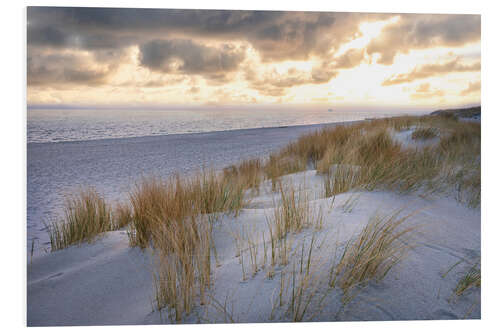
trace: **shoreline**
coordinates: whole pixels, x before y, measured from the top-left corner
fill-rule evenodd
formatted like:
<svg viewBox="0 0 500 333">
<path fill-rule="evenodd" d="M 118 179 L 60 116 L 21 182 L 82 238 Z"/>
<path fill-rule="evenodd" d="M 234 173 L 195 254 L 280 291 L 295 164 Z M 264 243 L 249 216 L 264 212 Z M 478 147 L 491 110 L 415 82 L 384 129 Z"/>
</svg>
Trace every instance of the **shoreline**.
<svg viewBox="0 0 500 333">
<path fill-rule="evenodd" d="M 29 256 L 32 242 L 35 238 L 35 248 L 34 257 L 43 254 L 48 241 L 43 223 L 59 216 L 65 196 L 81 186 L 93 186 L 110 201 L 119 201 L 126 198 L 131 186 L 143 176 L 154 175 L 166 178 L 175 173 L 186 175 L 206 167 L 220 170 L 243 159 L 260 157 L 264 158 L 274 151 L 278 150 L 303 135 L 325 127 L 331 127 L 365 121 L 366 120 L 280 127 L 272 127 L 164 135 L 73 141 L 34 143 L 27 143 L 27 247 Z"/>
<path fill-rule="evenodd" d="M 80 143 L 100 141 L 109 141 L 135 139 L 140 140 L 142 139 L 159 138 L 192 135 L 202 135 L 226 133 L 241 131 L 273 130 L 288 129 L 299 129 L 309 127 L 320 128 L 326 126 L 335 126 L 341 124 L 348 125 L 370 120 L 390 118 L 392 117 L 381 117 L 379 118 L 367 118 L 360 120 L 339 121 L 335 122 L 295 125 L 287 125 L 264 127 L 238 128 L 236 129 L 220 130 L 201 132 L 189 132 L 166 134 L 147 135 L 139 136 L 130 136 L 118 137 L 102 138 L 82 140 L 64 140 L 58 141 L 36 142 L 26 142 L 27 145 L 59 144 L 68 143 Z"/>
<path fill-rule="evenodd" d="M 48 242 L 43 223 L 57 217 L 61 209 L 64 196 L 81 186 L 95 186 L 108 200 L 117 201 L 125 198 L 131 186 L 144 175 L 169 176 L 174 173 L 187 174 L 205 167 L 220 170 L 243 159 L 267 156 L 274 151 L 278 150 L 303 135 L 322 128 L 353 124 L 369 121 L 362 120 L 305 125 L 299 125 L 242 129 L 207 132 L 89 140 L 36 143 L 27 143 L 27 247 L 28 253 L 34 238 L 36 253 L 43 253 L 43 248 Z"/>
</svg>

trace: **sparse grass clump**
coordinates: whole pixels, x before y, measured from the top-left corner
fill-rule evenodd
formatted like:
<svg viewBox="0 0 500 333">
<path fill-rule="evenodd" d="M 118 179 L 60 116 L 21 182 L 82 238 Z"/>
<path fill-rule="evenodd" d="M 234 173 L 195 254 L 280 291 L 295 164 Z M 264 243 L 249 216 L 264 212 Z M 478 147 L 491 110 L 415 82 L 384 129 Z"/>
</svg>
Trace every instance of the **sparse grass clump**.
<svg viewBox="0 0 500 333">
<path fill-rule="evenodd" d="M 334 196 L 338 194 L 346 192 L 354 188 L 359 185 L 360 179 L 360 167 L 351 165 L 344 165 L 334 165 L 332 170 L 324 177 L 324 191 L 325 197 L 329 197 Z"/>
<path fill-rule="evenodd" d="M 59 250 L 67 247 L 71 245 L 80 243 L 84 241 L 92 241 L 98 234 L 115 229 L 112 217 L 111 210 L 102 197 L 93 189 L 80 190 L 76 195 L 67 198 L 64 207 L 64 220 L 53 222 L 47 226 L 51 245 L 51 251 Z"/>
<path fill-rule="evenodd" d="M 232 165 L 224 169 L 223 172 L 222 179 L 229 181 L 234 181 L 240 184 L 241 187 L 245 189 L 251 189 L 254 194 L 258 194 L 260 189 L 260 185 L 264 177 L 264 172 L 261 160 L 259 159 L 251 159 L 249 160 L 245 160 L 237 165 Z"/>
<path fill-rule="evenodd" d="M 291 156 L 282 156 L 285 154 L 281 153 L 279 154 L 271 154 L 264 168 L 265 173 L 267 178 L 271 180 L 272 188 L 273 191 L 276 191 L 279 178 L 284 175 L 298 172 L 302 171 L 306 169 L 306 161 L 303 157 Z"/>
<path fill-rule="evenodd" d="M 118 203 L 113 209 L 112 213 L 113 229 L 114 230 L 120 229 L 125 227 L 131 223 L 132 221 L 133 214 L 131 206 L 127 204 L 122 203 Z"/>
<path fill-rule="evenodd" d="M 237 178 L 228 177 L 222 177 L 218 175 L 213 171 L 204 172 L 193 179 L 191 183 L 188 183 L 186 190 L 188 196 L 191 200 L 196 213 L 205 214 L 209 214 L 227 212 L 232 212 L 236 217 L 244 205 L 244 194 L 245 184 Z"/>
<path fill-rule="evenodd" d="M 300 259 L 300 265 L 296 266 L 295 261 L 291 274 L 290 299 L 288 302 L 288 308 L 286 312 L 293 322 L 298 322 L 303 321 L 306 314 L 313 300 L 317 294 L 319 287 L 318 277 L 312 266 L 312 256 L 314 243 L 315 239 L 313 234 L 309 246 L 305 256 L 304 249 L 304 242 L 302 245 L 302 249 Z"/>
<path fill-rule="evenodd" d="M 309 321 L 313 319 L 321 312 L 322 304 L 328 294 L 328 289 L 321 271 L 321 260 L 316 259 L 314 248 L 318 247 L 315 241 L 314 233 L 312 237 L 309 241 L 303 241 L 301 246 L 297 246 L 294 251 L 290 262 L 287 267 L 282 268 L 279 275 L 279 289 L 276 290 L 271 299 L 272 305 L 270 320 L 275 320 L 276 315 L 279 314 L 280 320 L 284 320 L 297 322 L 304 321 Z"/>
<path fill-rule="evenodd" d="M 425 140 L 432 139 L 438 136 L 438 134 L 439 134 L 435 128 L 432 128 L 429 127 L 425 128 L 418 128 L 413 131 L 411 137 L 414 140 Z"/>
<path fill-rule="evenodd" d="M 184 219 L 188 206 L 184 200 L 183 188 L 180 186 L 174 190 L 168 188 L 162 180 L 154 178 L 148 179 L 143 179 L 130 194 L 130 200 L 133 207 L 133 212 L 132 223 L 130 227 L 129 237 L 130 245 L 144 248 L 148 246 L 153 230 L 158 227 L 155 224 L 165 211 L 169 212 L 172 219 L 179 218 Z"/>
<path fill-rule="evenodd" d="M 480 288 L 481 284 L 481 270 L 477 268 L 477 264 L 476 264 L 468 270 L 464 276 L 459 280 L 457 285 L 454 290 L 456 296 L 460 296 L 462 295 L 468 290 L 473 287 Z"/>
<path fill-rule="evenodd" d="M 155 305 L 158 310 L 168 307 L 169 316 L 177 322 L 180 322 L 184 314 L 189 314 L 194 306 L 196 297 L 199 297 L 200 304 L 204 304 L 206 300 L 206 290 L 210 287 L 212 266 L 211 262 L 212 230 L 209 222 L 191 217 L 183 221 L 175 222 L 168 226 L 164 224 L 153 231 L 155 258 L 154 276 L 155 300 Z"/>
<path fill-rule="evenodd" d="M 345 246 L 342 254 L 339 260 L 334 262 L 331 271 L 330 282 L 330 286 L 334 288 L 338 286 L 343 290 L 346 300 L 352 288 L 360 285 L 372 279 L 381 280 L 385 277 L 391 268 L 402 259 L 409 247 L 404 240 L 415 228 L 402 226 L 409 216 L 399 217 L 399 212 L 395 213 L 385 217 L 378 215 L 373 216 L 368 223 L 359 234 L 351 239 Z"/>
<path fill-rule="evenodd" d="M 463 153 L 464 148 L 473 149 L 477 149 L 480 144 L 481 134 L 481 128 L 479 124 L 471 123 L 458 123 L 448 131 L 448 135 L 444 135 L 441 139 L 439 148 L 445 153 L 447 152 L 451 153 L 455 152 L 459 153 Z"/>
<path fill-rule="evenodd" d="M 284 185 L 280 182 L 279 187 L 279 191 L 281 199 L 280 204 L 275 204 L 274 215 L 272 222 L 273 228 L 278 239 L 282 239 L 290 232 L 299 232 L 308 227 L 313 226 L 320 226 L 322 222 L 322 217 L 319 213 L 316 217 L 310 205 L 306 192 L 302 189 L 297 189 L 291 185 Z"/>
<path fill-rule="evenodd" d="M 386 119 L 384 119 L 389 126 L 393 128 L 397 131 L 402 131 L 410 129 L 412 125 L 414 125 L 415 121 L 415 117 L 409 116 L 403 116 L 399 117 L 395 117 Z"/>
</svg>

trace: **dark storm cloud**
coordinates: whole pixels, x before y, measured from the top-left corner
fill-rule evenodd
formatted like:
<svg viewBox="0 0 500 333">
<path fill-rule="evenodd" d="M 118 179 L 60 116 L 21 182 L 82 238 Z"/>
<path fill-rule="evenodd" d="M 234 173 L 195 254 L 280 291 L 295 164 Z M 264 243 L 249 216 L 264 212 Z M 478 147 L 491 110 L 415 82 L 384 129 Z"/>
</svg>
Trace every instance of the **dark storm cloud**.
<svg viewBox="0 0 500 333">
<path fill-rule="evenodd" d="M 117 8 L 89 8 L 67 7 L 28 7 L 28 20 L 32 19 L 33 23 L 48 22 L 51 18 L 65 27 L 99 31 L 114 31 L 121 32 L 126 31 L 130 32 L 159 30 L 172 29 L 181 29 L 208 34 L 219 33 L 228 34 L 240 32 L 257 27 L 267 22 L 274 22 L 280 17 L 286 14 L 286 12 L 272 11 L 240 11 L 218 10 L 199 10 L 165 9 Z"/>
<path fill-rule="evenodd" d="M 51 26 L 47 26 L 38 29 L 30 27 L 28 27 L 27 40 L 28 44 L 33 45 L 39 45 L 51 47 L 62 47 L 66 46 L 69 42 L 68 37 L 65 33 L 58 29 Z"/>
<path fill-rule="evenodd" d="M 392 76 L 384 81 L 381 85 L 386 86 L 412 82 L 416 80 L 435 76 L 444 75 L 455 72 L 473 72 L 481 70 L 481 63 L 477 62 L 472 64 L 465 64 L 461 63 L 459 58 L 455 58 L 455 59 L 445 63 L 439 64 L 428 64 L 414 68 L 411 72 L 407 73 L 399 74 Z"/>
<path fill-rule="evenodd" d="M 481 35 L 481 19 L 479 15 L 436 15 L 409 14 L 401 16 L 399 21 L 384 28 L 379 36 L 370 42 L 367 48 L 368 54 L 380 53 L 381 57 L 378 62 L 382 64 L 389 65 L 393 63 L 395 56 L 399 53 L 406 53 L 413 49 L 422 49 L 441 46 L 455 47 L 464 45 L 470 42 L 480 41 Z"/>
<path fill-rule="evenodd" d="M 226 44 L 220 47 L 210 47 L 196 43 L 190 40 L 177 39 L 171 40 L 154 40 L 146 43 L 140 46 L 140 61 L 142 65 L 154 71 L 169 73 L 202 74 L 215 74 L 219 73 L 223 74 L 234 71 L 244 59 L 244 49 L 235 47 L 229 44 Z"/>
<path fill-rule="evenodd" d="M 117 52 L 131 45 L 139 46 L 141 64 L 153 71 L 168 73 L 175 71 L 182 73 L 203 75 L 212 84 L 227 83 L 231 78 L 231 72 L 235 70 L 244 59 L 244 51 L 230 46 L 233 41 L 247 41 L 257 50 L 264 61 L 275 60 L 300 59 L 304 60 L 314 54 L 322 56 L 334 46 L 353 38 L 362 15 L 341 13 L 317 13 L 266 11 L 181 10 L 139 9 L 84 8 L 28 7 L 27 45 L 33 55 L 38 50 L 85 50 L 93 52 L 95 60 L 103 64 L 117 63 L 116 59 L 101 56 L 113 52 Z M 312 80 L 316 82 L 324 82 L 332 77 L 331 72 L 321 73 L 316 71 Z M 207 46 L 207 41 L 225 43 L 220 47 Z M 88 76 L 96 74 L 92 70 Z M 33 79 L 28 82 L 40 82 Z"/>
<path fill-rule="evenodd" d="M 28 85 L 36 86 L 45 85 L 63 86 L 78 85 L 95 86 L 107 83 L 109 77 L 116 69 L 116 65 L 109 65 L 96 67 L 89 63 L 88 59 L 72 55 L 62 55 L 58 54 L 42 55 L 38 54 L 35 56 L 28 54 L 27 63 L 27 75 Z"/>
<path fill-rule="evenodd" d="M 351 39 L 358 31 L 357 26 L 361 19 L 370 20 L 385 16 L 381 14 L 370 14 L 311 12 L 250 11 L 153 9 L 84 8 L 28 7 L 28 44 L 55 47 L 76 47 L 87 49 L 125 47 L 129 45 L 140 45 L 152 39 L 175 38 L 215 39 L 220 41 L 241 40 L 250 42 L 259 52 L 264 60 L 299 59 L 306 59 L 312 54 L 320 55 L 343 42 Z"/>
<path fill-rule="evenodd" d="M 136 43 L 137 38 L 132 35 L 120 35 L 107 32 L 99 32 L 87 31 L 80 29 L 68 29 L 56 23 L 52 26 L 37 27 L 30 24 L 27 30 L 27 40 L 28 46 L 37 46 L 42 48 L 69 49 L 80 49 L 90 51 L 108 49 L 117 49 L 126 47 Z"/>
</svg>

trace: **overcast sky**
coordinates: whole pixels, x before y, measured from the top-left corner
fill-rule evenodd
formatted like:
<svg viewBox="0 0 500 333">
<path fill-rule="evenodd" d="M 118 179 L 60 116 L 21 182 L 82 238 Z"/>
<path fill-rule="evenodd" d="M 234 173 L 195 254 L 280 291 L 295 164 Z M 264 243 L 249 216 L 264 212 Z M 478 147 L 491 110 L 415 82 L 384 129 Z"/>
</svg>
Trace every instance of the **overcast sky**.
<svg viewBox="0 0 500 333">
<path fill-rule="evenodd" d="M 481 37 L 481 20 L 479 15 L 374 14 L 358 13 L 135 9 L 29 7 L 27 13 L 27 94 L 28 104 L 101 105 L 187 105 L 275 105 L 394 106 L 418 107 L 455 106 L 480 103 Z"/>
</svg>

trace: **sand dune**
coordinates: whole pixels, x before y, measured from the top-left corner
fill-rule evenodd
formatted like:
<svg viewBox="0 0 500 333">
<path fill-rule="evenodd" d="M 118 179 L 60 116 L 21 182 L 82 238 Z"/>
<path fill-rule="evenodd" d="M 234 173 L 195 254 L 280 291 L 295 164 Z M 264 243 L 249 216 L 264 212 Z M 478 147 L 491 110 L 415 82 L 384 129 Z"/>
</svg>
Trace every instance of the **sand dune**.
<svg viewBox="0 0 500 333">
<path fill-rule="evenodd" d="M 395 266 L 381 283 L 370 282 L 348 306 L 341 306 L 341 291 L 329 289 L 318 282 L 317 295 L 327 295 L 321 305 L 311 304 L 306 317 L 317 321 L 359 320 L 455 319 L 480 317 L 480 290 L 474 290 L 460 297 L 454 297 L 453 289 L 466 270 L 480 259 L 480 212 L 457 203 L 453 198 L 422 198 L 417 195 L 400 195 L 389 192 L 375 191 L 338 194 L 331 209 L 331 198 L 310 200 L 316 210 L 322 209 L 324 216 L 323 230 L 307 229 L 291 236 L 291 261 L 297 260 L 302 244 L 309 245 L 314 233 L 313 266 L 319 276 L 325 276 L 337 245 L 341 245 L 365 226 L 371 216 L 377 213 L 386 214 L 402 208 L 402 214 L 415 213 L 407 223 L 419 226 L 413 238 L 414 246 L 402 262 Z M 105 233 L 92 244 L 84 244 L 35 258 L 28 269 L 28 326 L 60 325 L 154 324 L 169 322 L 166 310 L 153 312 L 153 300 L 151 252 L 129 247 L 125 230 Z M 237 249 L 235 235 L 254 237 L 258 248 L 258 261 L 263 261 L 263 245 L 262 234 L 266 229 L 266 217 L 272 216 L 273 197 L 269 184 L 264 184 L 260 195 L 253 200 L 253 208 L 245 209 L 237 219 L 225 215 L 216 225 L 214 236 L 217 255 L 214 272 L 214 284 L 210 291 L 212 302 L 196 308 L 183 322 L 226 322 L 230 319 L 214 302 L 226 303 L 231 319 L 238 322 L 290 321 L 286 311 L 273 308 L 280 286 L 280 271 L 290 271 L 291 265 L 277 268 L 275 277 L 270 280 L 261 268 L 254 277 L 248 270 L 243 280 L 240 257 L 236 257 Z M 286 182 L 306 185 L 305 190 L 312 194 L 321 190 L 320 177 L 313 170 L 286 176 Z M 345 211 L 344 203 L 355 198 L 352 211 Z M 244 267 L 250 267 L 249 257 L 243 249 Z M 458 261 L 461 262 L 443 278 L 443 274 Z"/>
</svg>

